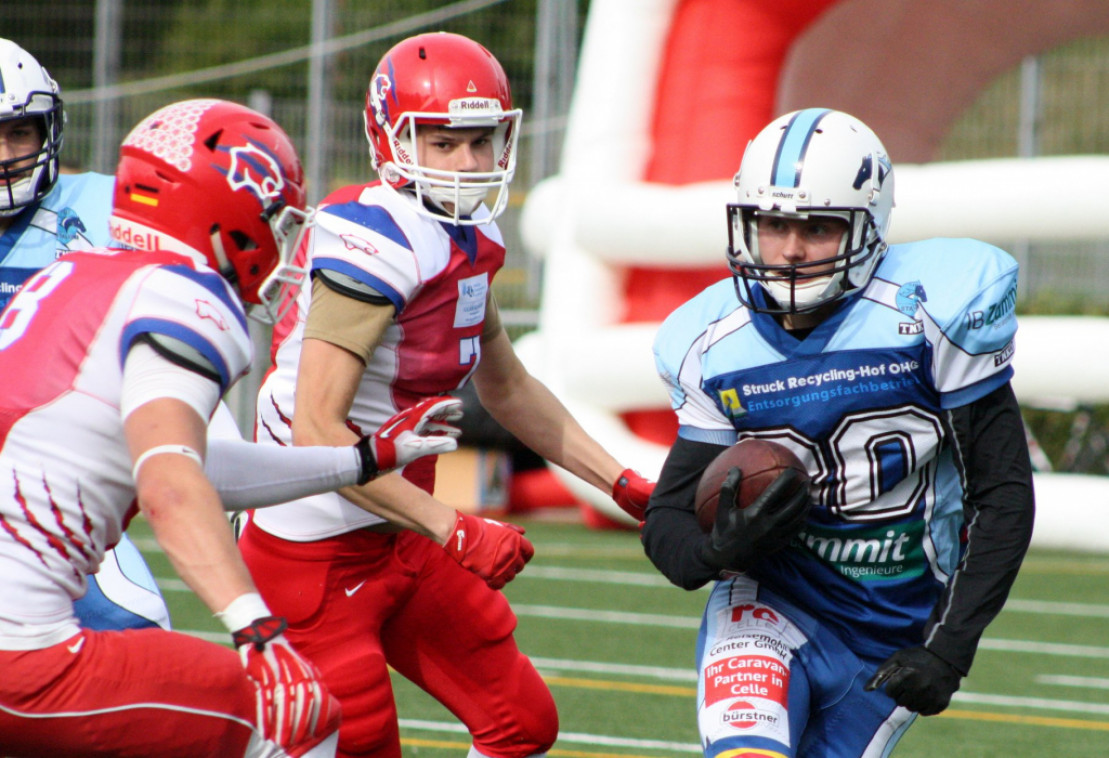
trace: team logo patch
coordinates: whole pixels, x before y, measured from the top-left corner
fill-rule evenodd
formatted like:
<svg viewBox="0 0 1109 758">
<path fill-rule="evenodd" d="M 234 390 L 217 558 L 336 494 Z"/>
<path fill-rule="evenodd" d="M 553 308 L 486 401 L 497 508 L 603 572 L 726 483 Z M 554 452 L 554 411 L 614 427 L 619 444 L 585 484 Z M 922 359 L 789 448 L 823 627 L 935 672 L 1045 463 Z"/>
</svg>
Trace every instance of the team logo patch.
<svg viewBox="0 0 1109 758">
<path fill-rule="evenodd" d="M 58 213 L 56 229 L 56 235 L 60 244 L 67 244 L 73 240 L 77 235 L 85 233 L 87 229 L 74 210 L 67 206 Z"/>
<path fill-rule="evenodd" d="M 229 327 L 222 315 L 209 301 L 197 299 L 195 303 L 196 307 L 196 312 L 199 318 L 213 321 L 221 331 L 227 331 Z"/>
<path fill-rule="evenodd" d="M 918 281 L 913 281 L 902 285 L 899 289 L 896 295 L 896 303 L 899 311 L 906 315 L 911 317 L 915 315 L 919 307 L 920 303 L 925 303 L 928 299 L 922 284 Z"/>
<path fill-rule="evenodd" d="M 380 251 L 370 242 L 356 235 L 348 234 L 340 234 L 339 236 L 347 250 L 352 250 L 357 249 L 369 255 L 377 255 Z"/>
</svg>

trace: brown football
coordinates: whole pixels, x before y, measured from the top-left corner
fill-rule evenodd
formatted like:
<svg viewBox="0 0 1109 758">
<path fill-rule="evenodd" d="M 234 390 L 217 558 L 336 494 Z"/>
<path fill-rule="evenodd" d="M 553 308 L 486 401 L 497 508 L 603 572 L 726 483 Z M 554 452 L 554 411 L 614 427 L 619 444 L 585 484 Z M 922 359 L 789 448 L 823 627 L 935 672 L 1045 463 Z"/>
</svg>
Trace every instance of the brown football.
<svg viewBox="0 0 1109 758">
<path fill-rule="evenodd" d="M 716 518 L 720 487 L 731 467 L 738 467 L 742 473 L 740 487 L 736 497 L 736 505 L 740 508 L 746 508 L 787 468 L 795 468 L 803 475 L 801 479 L 803 486 L 809 486 L 810 476 L 798 457 L 783 445 L 767 440 L 750 438 L 742 440 L 721 452 L 704 471 L 697 487 L 695 498 L 695 509 L 700 527 L 706 533 L 711 532 Z"/>
</svg>

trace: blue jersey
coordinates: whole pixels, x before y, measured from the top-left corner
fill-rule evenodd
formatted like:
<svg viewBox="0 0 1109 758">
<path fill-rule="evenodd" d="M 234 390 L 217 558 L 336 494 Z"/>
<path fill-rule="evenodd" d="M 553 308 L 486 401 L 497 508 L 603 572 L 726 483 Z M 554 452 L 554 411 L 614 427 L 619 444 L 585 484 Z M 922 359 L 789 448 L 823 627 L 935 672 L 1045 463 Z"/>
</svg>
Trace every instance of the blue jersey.
<svg viewBox="0 0 1109 758">
<path fill-rule="evenodd" d="M 681 438 L 724 445 L 751 436 L 786 444 L 805 463 L 811 475 L 814 507 L 807 523 L 790 547 L 759 562 L 749 573 L 760 582 L 836 630 L 859 654 L 881 658 L 902 647 L 919 643 L 925 623 L 961 555 L 964 493 L 951 451 L 952 442 L 941 419 L 944 410 L 971 403 L 1006 383 L 1011 377 L 1018 265 L 1006 252 L 974 240 L 937 239 L 890 247 L 866 290 L 848 300 L 801 341 L 782 328 L 772 316 L 753 312 L 739 304 L 731 278 L 713 285 L 675 311 L 660 328 L 655 345 L 656 362 L 678 417 Z"/>
<path fill-rule="evenodd" d="M 37 204 L 26 209 L 15 217 L 12 223 L 0 236 L 0 308 L 1 310 L 29 277 L 67 252 L 107 246 L 109 241 L 109 218 L 113 197 L 114 177 L 90 172 L 79 174 L 61 174 L 51 191 Z"/>
</svg>

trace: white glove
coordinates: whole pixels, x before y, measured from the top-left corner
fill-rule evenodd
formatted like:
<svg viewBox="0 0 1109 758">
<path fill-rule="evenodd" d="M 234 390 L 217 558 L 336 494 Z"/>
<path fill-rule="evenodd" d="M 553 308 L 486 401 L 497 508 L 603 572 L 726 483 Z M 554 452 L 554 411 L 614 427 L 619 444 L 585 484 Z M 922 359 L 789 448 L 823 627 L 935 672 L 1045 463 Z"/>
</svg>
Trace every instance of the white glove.
<svg viewBox="0 0 1109 758">
<path fill-rule="evenodd" d="M 453 424 L 463 416 L 461 400 L 447 395 L 423 399 L 417 404 L 398 413 L 386 421 L 377 432 L 364 438 L 356 445 L 362 460 L 362 471 L 359 484 L 364 484 L 380 474 L 403 466 L 423 456 L 449 453 L 457 449 L 461 429 Z"/>
</svg>

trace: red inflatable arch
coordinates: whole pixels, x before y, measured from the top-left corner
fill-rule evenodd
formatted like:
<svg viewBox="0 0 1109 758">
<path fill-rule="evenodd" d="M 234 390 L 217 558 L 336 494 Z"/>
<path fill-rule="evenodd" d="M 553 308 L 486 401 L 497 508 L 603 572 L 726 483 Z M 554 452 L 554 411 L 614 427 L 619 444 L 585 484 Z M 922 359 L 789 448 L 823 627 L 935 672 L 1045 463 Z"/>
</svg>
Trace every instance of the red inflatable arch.
<svg viewBox="0 0 1109 758">
<path fill-rule="evenodd" d="M 1055 203 L 1050 224 L 1026 203 L 1041 183 L 1084 180 L 1081 198 L 1101 198 L 1106 162 L 1095 156 L 1060 156 L 1055 160 L 933 164 L 951 125 L 992 81 L 1030 55 L 1046 52 L 1077 38 L 1109 34 L 1106 0 L 638 0 L 591 0 L 560 172 L 534 188 L 526 201 L 520 229 L 529 248 L 546 259 L 538 330 L 516 342 L 522 360 L 557 394 L 589 431 L 626 463 L 655 476 L 675 435 L 675 420 L 654 370 L 650 347 L 657 324 L 677 306 L 728 273 L 724 263 L 725 205 L 733 196 L 729 185 L 748 141 L 776 115 L 804 107 L 831 107 L 852 113 L 875 129 L 903 173 L 898 192 L 907 200 L 890 233 L 902 227 L 921 237 L 944 233 L 981 235 L 984 221 L 1006 231 L 1034 216 L 1037 224 L 1023 227 L 1027 237 L 1079 233 L 1101 240 L 1107 232 L 1099 204 Z M 613 503 L 565 472 L 555 472 L 591 526 L 631 525 Z M 1022 322 L 1023 344 L 1049 347 L 1082 325 L 1103 332 L 1105 324 L 1044 324 L 1045 334 L 1037 337 L 1033 319 Z M 990 212 L 966 194 L 968 182 L 977 189 L 990 184 Z M 1018 391 L 1051 389 L 1050 380 Z M 1031 363 L 1019 378 L 1037 378 Z M 1091 374 L 1085 365 L 1074 376 Z"/>
<path fill-rule="evenodd" d="M 931 161 L 952 123 L 990 82 L 1026 56 L 1048 50 L 1074 38 L 1109 32 L 1109 12 L 1104 0 L 1070 0 L 1014 3 L 1008 0 L 760 0 L 678 0 L 672 15 L 655 94 L 650 153 L 642 180 L 674 186 L 732 177 L 748 141 L 777 114 L 804 107 L 827 106 L 853 113 L 877 131 L 895 161 L 917 163 Z M 683 301 L 727 273 L 721 267 L 677 269 L 628 267 L 623 322 L 658 322 Z M 625 412 L 627 425 L 643 437 L 667 444 L 674 436 L 673 414 L 668 411 Z"/>
</svg>

